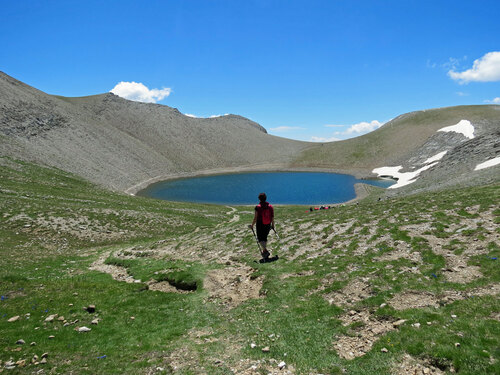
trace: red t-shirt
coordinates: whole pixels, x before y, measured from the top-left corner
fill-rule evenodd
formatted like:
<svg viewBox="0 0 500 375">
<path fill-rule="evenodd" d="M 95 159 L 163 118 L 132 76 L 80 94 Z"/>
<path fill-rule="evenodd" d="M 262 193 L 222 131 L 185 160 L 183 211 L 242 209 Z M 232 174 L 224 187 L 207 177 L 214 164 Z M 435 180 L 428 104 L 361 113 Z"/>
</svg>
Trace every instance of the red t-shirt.
<svg viewBox="0 0 500 375">
<path fill-rule="evenodd" d="M 257 221 L 263 222 L 261 223 L 265 225 L 271 224 L 274 217 L 274 210 L 272 205 L 267 202 L 266 202 L 258 204 L 255 208 L 256 209 L 254 210 L 258 212 Z"/>
</svg>

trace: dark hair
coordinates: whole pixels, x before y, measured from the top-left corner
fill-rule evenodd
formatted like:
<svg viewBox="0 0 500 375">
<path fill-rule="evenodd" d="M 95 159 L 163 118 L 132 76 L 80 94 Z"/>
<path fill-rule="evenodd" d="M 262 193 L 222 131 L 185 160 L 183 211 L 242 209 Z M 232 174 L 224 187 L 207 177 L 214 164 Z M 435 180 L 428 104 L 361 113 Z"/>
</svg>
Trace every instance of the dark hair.
<svg viewBox="0 0 500 375">
<path fill-rule="evenodd" d="M 265 202 L 267 198 L 266 194 L 264 193 L 260 193 L 258 197 L 258 198 L 261 202 Z"/>
</svg>

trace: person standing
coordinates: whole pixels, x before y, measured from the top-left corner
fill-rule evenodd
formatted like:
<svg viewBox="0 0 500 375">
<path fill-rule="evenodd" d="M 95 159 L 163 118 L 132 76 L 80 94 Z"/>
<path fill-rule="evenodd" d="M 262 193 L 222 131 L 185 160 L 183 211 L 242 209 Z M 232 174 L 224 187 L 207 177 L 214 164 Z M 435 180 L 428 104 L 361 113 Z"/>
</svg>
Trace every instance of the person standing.
<svg viewBox="0 0 500 375">
<path fill-rule="evenodd" d="M 262 250 L 262 255 L 265 262 L 269 259 L 270 253 L 267 248 L 267 241 L 268 235 L 271 229 L 274 228 L 274 209 L 272 205 L 267 202 L 267 197 L 265 193 L 260 193 L 258 197 L 260 203 L 255 206 L 255 213 L 253 221 L 250 227 L 253 229 L 256 224 L 257 234 L 257 238 Z"/>
</svg>

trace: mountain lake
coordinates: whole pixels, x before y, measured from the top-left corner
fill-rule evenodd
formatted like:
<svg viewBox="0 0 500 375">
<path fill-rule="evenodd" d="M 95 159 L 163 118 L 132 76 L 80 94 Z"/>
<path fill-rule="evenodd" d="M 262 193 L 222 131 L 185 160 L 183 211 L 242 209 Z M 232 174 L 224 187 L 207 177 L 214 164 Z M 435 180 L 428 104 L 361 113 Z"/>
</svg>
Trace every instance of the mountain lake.
<svg viewBox="0 0 500 375">
<path fill-rule="evenodd" d="M 325 205 L 345 202 L 355 198 L 354 183 L 362 183 L 387 188 L 395 182 L 388 180 L 360 180 L 351 175 L 319 172 L 253 172 L 249 173 L 226 174 L 175 179 L 155 183 L 138 192 L 137 195 L 171 201 L 177 201 L 233 205 L 247 205 L 258 203 L 257 195 L 261 192 L 266 192 L 269 201 L 273 204 L 308 205 Z"/>
</svg>

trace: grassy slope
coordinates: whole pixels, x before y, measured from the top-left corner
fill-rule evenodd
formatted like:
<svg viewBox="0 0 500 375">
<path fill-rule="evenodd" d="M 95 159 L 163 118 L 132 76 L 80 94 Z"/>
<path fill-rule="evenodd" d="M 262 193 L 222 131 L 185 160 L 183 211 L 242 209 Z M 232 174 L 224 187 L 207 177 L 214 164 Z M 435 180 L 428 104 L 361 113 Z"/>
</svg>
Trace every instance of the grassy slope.
<svg viewBox="0 0 500 375">
<path fill-rule="evenodd" d="M 327 167 L 339 169 L 358 169 L 370 171 L 374 168 L 386 165 L 391 165 L 421 145 L 440 128 L 456 124 L 462 119 L 466 119 L 474 123 L 482 122 L 486 119 L 496 123 L 500 122 L 500 111 L 497 106 L 463 106 L 434 109 L 409 113 L 398 117 L 377 130 L 365 135 L 340 142 L 334 142 L 312 147 L 302 153 L 292 164 L 299 166 Z"/>
<path fill-rule="evenodd" d="M 500 323 L 495 315 L 500 309 L 499 295 L 469 298 L 448 302 L 442 297 L 451 290 L 460 293 L 500 282 L 498 227 L 500 213 L 495 205 L 499 200 L 499 185 L 414 196 L 379 202 L 374 200 L 309 214 L 303 207 L 277 207 L 278 225 L 283 239 L 272 244 L 282 257 L 279 262 L 264 265 L 253 263 L 256 252 L 254 240 L 244 226 L 251 221 L 252 213 L 246 206 L 235 209 L 241 221 L 229 220 L 226 207 L 170 203 L 110 193 L 61 171 L 3 159 L 0 171 L 0 240 L 0 293 L 3 297 L 0 303 L 0 361 L 30 359 L 36 354 L 49 353 L 47 367 L 57 373 L 183 373 L 230 374 L 243 363 L 249 368 L 253 363 L 261 374 L 277 367 L 271 359 L 284 360 L 299 373 L 388 374 L 404 353 L 446 370 L 453 367 L 459 374 L 494 374 L 499 372 Z M 204 276 L 209 270 L 226 266 L 205 260 L 219 251 L 231 255 L 233 263 L 251 265 L 255 277 L 263 276 L 262 298 L 248 300 L 231 311 L 208 297 L 204 288 L 188 294 L 154 292 L 146 289 L 144 283 L 124 283 L 113 280 L 109 275 L 88 270 L 88 266 L 101 254 L 111 250 L 120 253 L 139 248 L 147 255 L 126 259 L 111 256 L 107 262 L 124 265 L 135 279 L 163 278 L 162 271 L 167 270 L 177 278 L 203 283 Z M 365 323 L 359 322 L 344 326 L 341 321 L 348 311 L 369 312 L 372 319 L 384 321 L 408 320 L 403 326 L 379 336 L 366 355 L 349 360 L 338 356 L 334 346 L 341 337 L 356 337 Z M 440 251 L 441 246 L 459 257 L 471 247 L 483 249 L 468 258 L 469 265 L 478 267 L 483 276 L 465 284 L 451 283 L 445 277 L 446 259 Z M 392 297 L 408 290 L 432 293 L 439 302 L 438 306 L 397 310 L 389 303 Z M 330 305 L 327 299 L 357 280 L 366 280 L 372 289 L 369 297 Z M 404 257 L 388 261 L 376 258 L 404 247 L 418 255 L 421 261 L 414 262 Z M 160 249 L 163 242 L 174 244 L 179 256 L 149 256 Z M 65 328 L 61 322 L 45 323 L 45 317 L 56 313 L 76 323 Z M 97 306 L 97 314 L 90 314 L 81 309 L 91 303 Z M 408 228 L 426 224 L 426 230 L 417 235 Z M 74 326 L 92 327 L 91 333 L 77 333 Z M 6 319 L 18 315 L 22 318 L 10 324 Z M 25 370 L 30 373 L 38 367 L 30 363 Z M 102 320 L 97 326 L 89 323 L 97 317 Z M 26 345 L 16 346 L 17 339 L 25 339 Z M 270 346 L 270 353 L 262 353 L 259 348 Z M 422 323 L 421 329 L 411 326 L 416 322 Z M 498 229 L 491 231 L 491 219 Z"/>
</svg>

